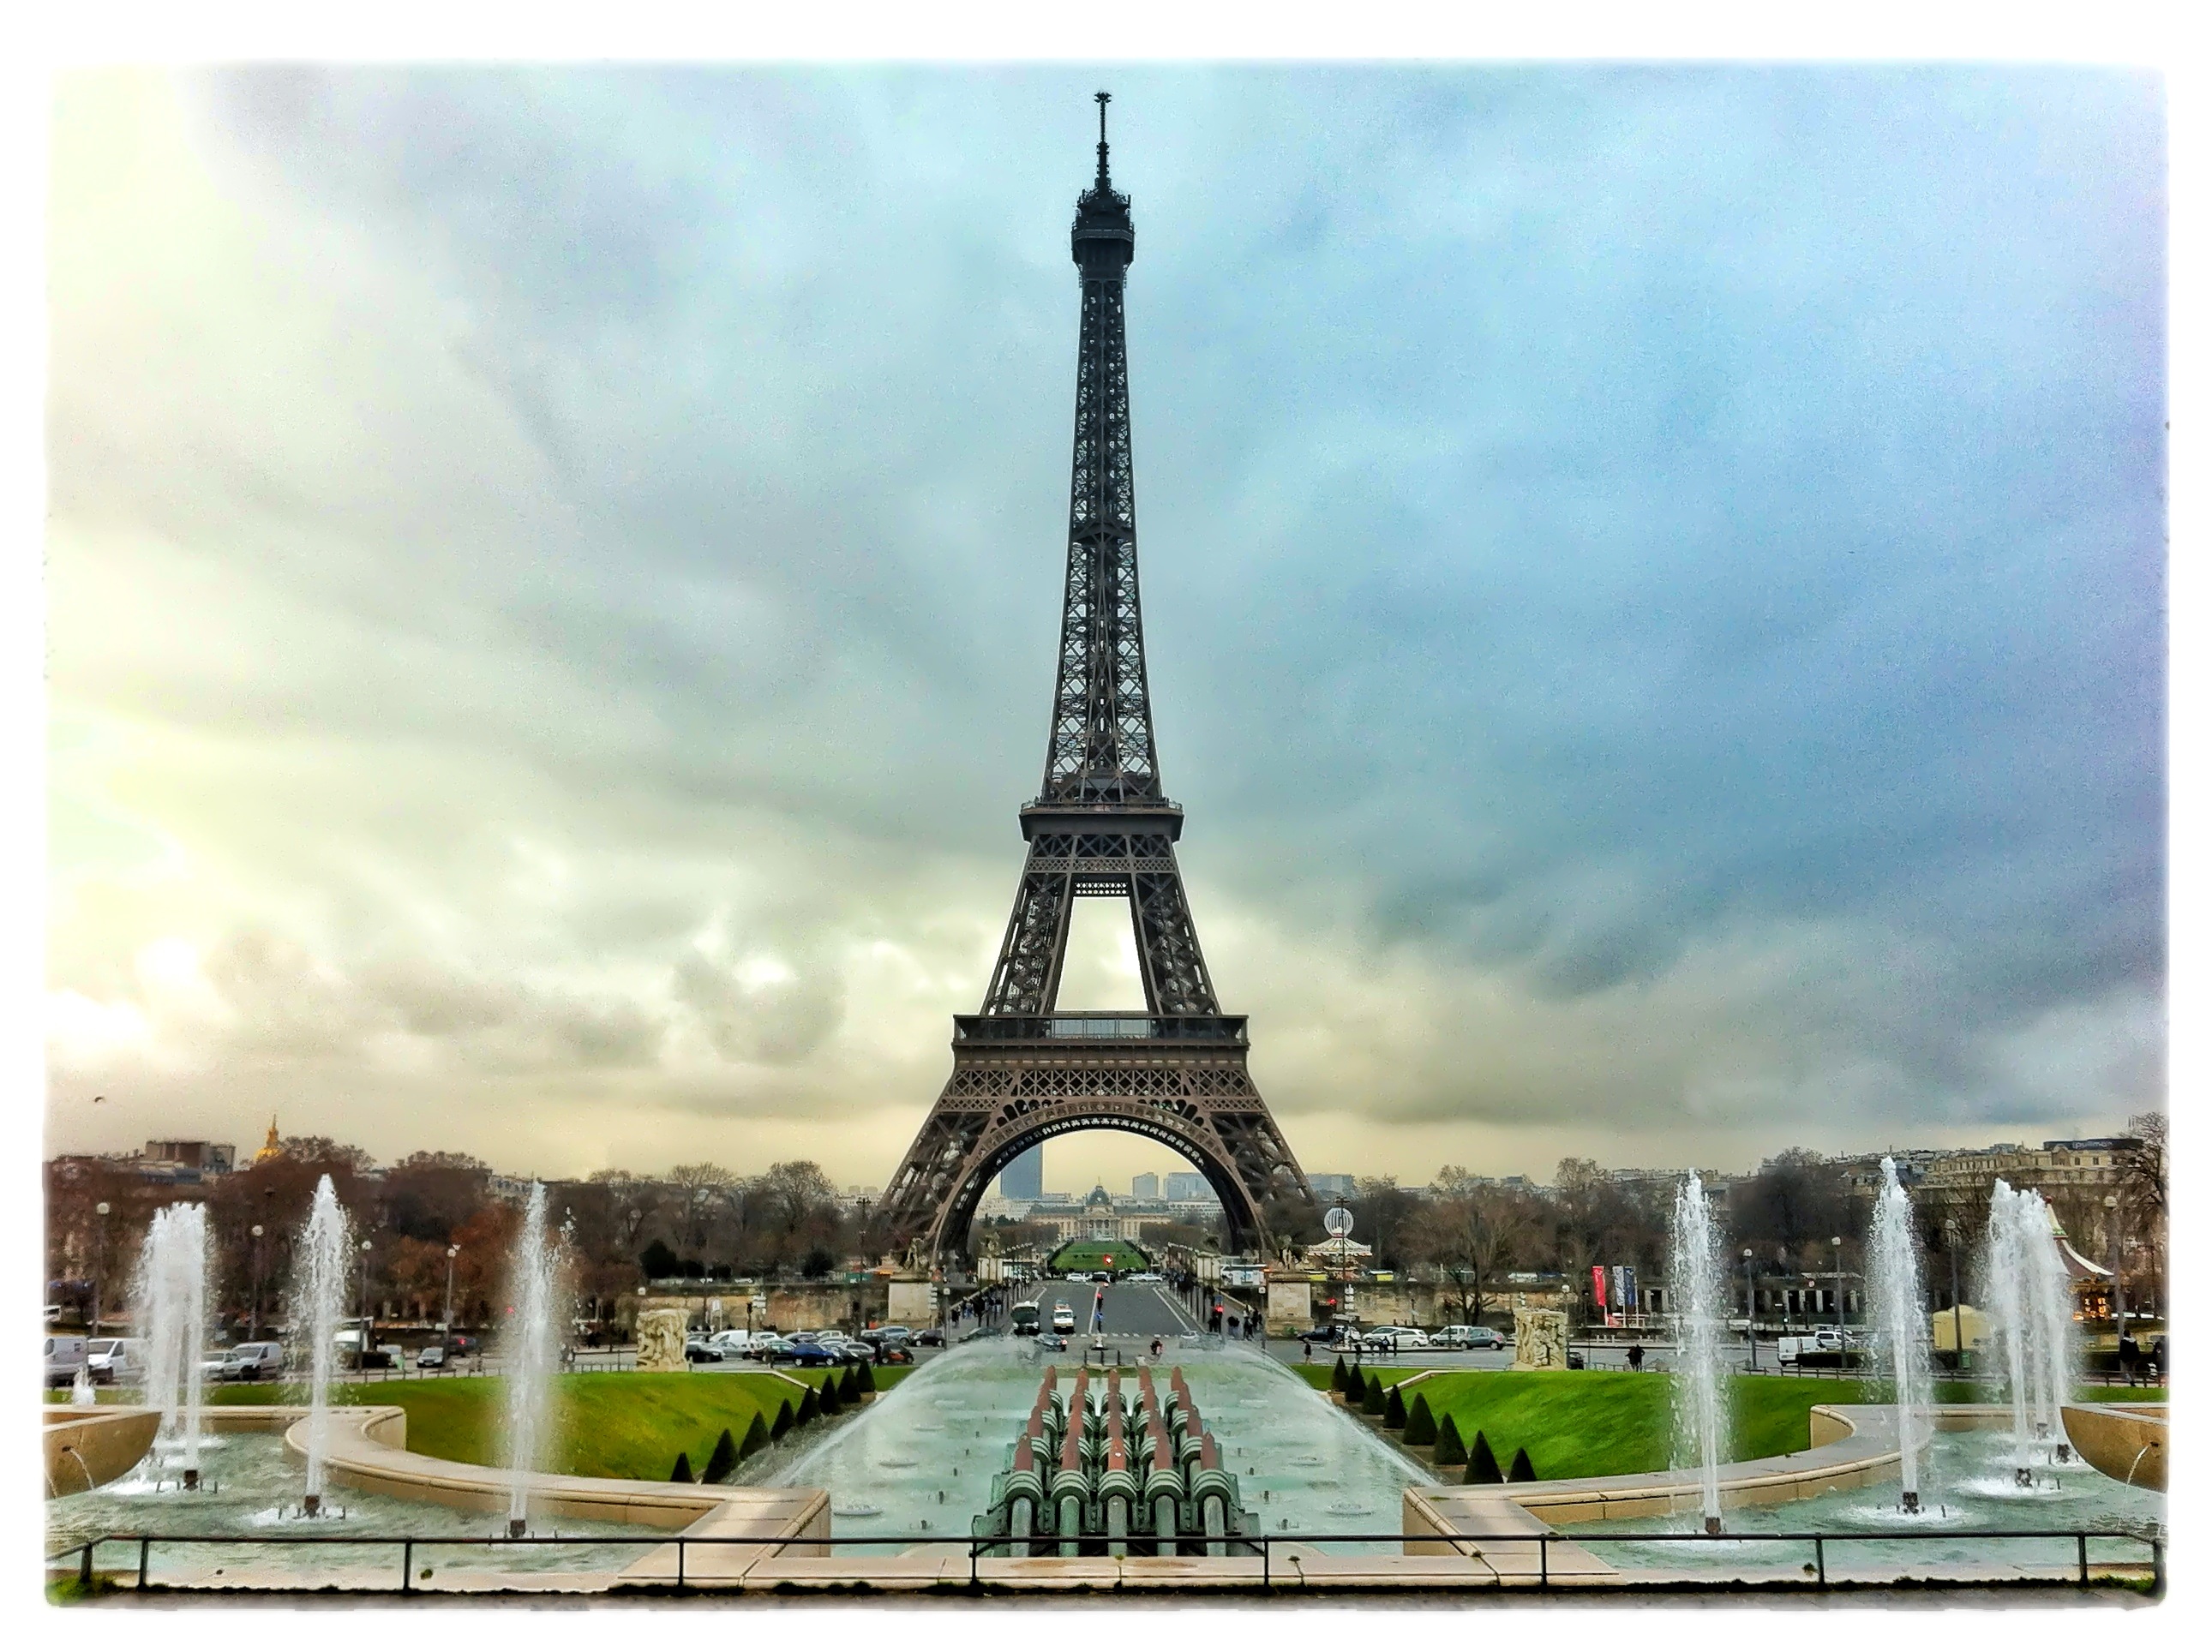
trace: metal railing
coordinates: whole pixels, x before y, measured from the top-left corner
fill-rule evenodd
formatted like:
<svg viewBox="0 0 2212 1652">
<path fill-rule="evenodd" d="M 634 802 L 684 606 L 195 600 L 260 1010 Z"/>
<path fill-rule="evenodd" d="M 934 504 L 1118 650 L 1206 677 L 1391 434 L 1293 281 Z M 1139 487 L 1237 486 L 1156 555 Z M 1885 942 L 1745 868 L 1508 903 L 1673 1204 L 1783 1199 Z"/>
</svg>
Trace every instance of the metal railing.
<svg viewBox="0 0 2212 1652">
<path fill-rule="evenodd" d="M 553 1546 L 674 1549 L 673 1577 L 626 1577 L 630 1587 L 699 1588 L 686 1572 L 689 1556 L 701 1549 L 833 1550 L 878 1548 L 963 1547 L 969 1564 L 969 1588 L 986 1587 L 980 1563 L 1015 1541 L 1002 1535 L 964 1538 L 929 1534 L 855 1537 L 656 1534 L 641 1537 L 503 1535 L 386 1535 L 321 1534 L 177 1534 L 110 1533 L 56 1550 L 46 1557 L 50 1570 L 76 1557 L 79 1583 L 88 1590 L 94 1582 L 94 1552 L 106 1544 L 137 1546 L 137 1590 L 150 1587 L 150 1557 L 155 1545 L 238 1546 L 380 1546 L 400 1550 L 399 1594 L 416 1594 L 414 1563 L 417 1551 L 460 1547 L 499 1550 Z M 1811 1588 L 1830 1589 L 1826 1554 L 1831 1545 L 1928 1541 L 1990 1543 L 2067 1540 L 2075 1544 L 2074 1584 L 2085 1588 L 2096 1584 L 2087 1546 L 2092 1542 L 2129 1542 L 2147 1548 L 2153 1588 L 2165 1588 L 2164 1538 L 2133 1531 L 2068 1530 L 1869 1533 L 1866 1532 L 1572 1533 L 1549 1531 L 1525 1534 L 1255 1533 L 1178 1540 L 1179 1554 L 1209 1542 L 1259 1550 L 1259 1588 L 1273 1588 L 1273 1549 L 1337 1542 L 1441 1544 L 1462 1558 L 1478 1559 L 1533 1545 L 1537 1555 L 1536 1588 L 1553 1587 L 1552 1550 L 1613 1544 L 1772 1544 L 1810 1546 Z M 1109 1538 L 1088 1534 L 1079 1541 L 1092 1558 Z M 1739 1580 L 1717 1570 L 1714 1586 L 1730 1587 Z M 1056 1539 L 1036 1539 L 1050 1558 L 1059 1547 Z M 1492 1587 L 1508 1587 L 1508 1576 L 1492 1568 Z M 1769 1576 L 1759 1582 L 1802 1585 L 1799 1580 Z M 1933 1582 L 1984 1581 L 1931 1576 L 1910 1581 Z M 1436 1588 L 1432 1577 L 1407 1587 Z M 2022 1582 L 2058 1581 L 2023 1576 Z"/>
<path fill-rule="evenodd" d="M 1241 1015 L 1138 1015 L 1078 1013 L 1050 1016 L 955 1016 L 955 1043 L 1026 1042 L 1054 1040 L 1129 1040 L 1185 1042 L 1241 1043 L 1246 1041 L 1247 1017 Z"/>
</svg>

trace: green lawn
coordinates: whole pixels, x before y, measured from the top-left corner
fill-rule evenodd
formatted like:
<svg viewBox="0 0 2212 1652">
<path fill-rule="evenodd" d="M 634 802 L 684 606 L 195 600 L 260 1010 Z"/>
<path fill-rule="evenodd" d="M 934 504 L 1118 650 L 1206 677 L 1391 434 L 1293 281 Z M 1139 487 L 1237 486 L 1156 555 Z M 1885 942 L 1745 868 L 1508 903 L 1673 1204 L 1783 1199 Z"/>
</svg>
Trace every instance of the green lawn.
<svg viewBox="0 0 2212 1652">
<path fill-rule="evenodd" d="M 703 1467 L 723 1428 L 742 1442 L 756 1412 L 772 1424 L 781 1402 L 803 1397 L 793 1383 L 769 1373 L 617 1373 L 564 1375 L 556 1380 L 555 1472 L 601 1477 L 666 1480 L 679 1451 L 686 1454 L 695 1474 Z M 345 1385 L 332 1390 L 337 1404 L 395 1404 L 408 1412 L 408 1449 L 433 1456 L 488 1466 L 499 1463 L 502 1382 L 493 1377 L 450 1377 Z M 298 1393 L 271 1385 L 239 1384 L 210 1390 L 212 1404 L 296 1403 Z M 795 1371 L 792 1376 L 818 1388 L 824 1372 Z"/>
<path fill-rule="evenodd" d="M 1502 1466 L 1525 1447 L 1540 1479 L 1650 1472 L 1668 1467 L 1673 1442 L 1670 1381 L 1656 1373 L 1437 1371 L 1410 1392 L 1425 1395 L 1439 1421 L 1449 1413 L 1470 1447 L 1479 1429 Z M 1818 1404 L 1871 1404 L 1883 1398 L 1878 1384 L 1827 1378 L 1736 1376 L 1729 1379 L 1733 1431 L 1731 1461 L 1808 1449 L 1810 1408 Z M 1988 1398 L 1978 1384 L 1949 1380 L 1935 1385 L 1939 1404 L 1971 1404 Z M 2163 1400 L 2164 1389 L 2109 1390 L 2090 1386 L 2078 1390 L 2078 1398 L 2093 1402 L 2120 1394 L 2135 1401 Z M 1332 1368 L 1311 1364 L 1298 1370 L 1314 1387 L 1327 1388 Z M 1401 1368 L 1368 1367 L 1387 1387 L 1413 1373 Z"/>
</svg>

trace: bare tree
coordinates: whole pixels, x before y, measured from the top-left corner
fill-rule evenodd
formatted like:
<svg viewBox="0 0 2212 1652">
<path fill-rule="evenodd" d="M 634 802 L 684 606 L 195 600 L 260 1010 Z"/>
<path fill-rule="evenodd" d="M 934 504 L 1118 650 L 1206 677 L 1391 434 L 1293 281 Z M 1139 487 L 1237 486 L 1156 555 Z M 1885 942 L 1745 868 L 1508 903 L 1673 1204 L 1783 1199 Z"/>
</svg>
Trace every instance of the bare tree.
<svg viewBox="0 0 2212 1652">
<path fill-rule="evenodd" d="M 1519 1260 L 1541 1230 L 1540 1212 L 1533 1198 L 1513 1190 L 1482 1184 L 1458 1166 L 1446 1166 L 1433 1183 L 1442 1196 L 1427 1203 L 1416 1218 L 1411 1246 L 1420 1258 L 1435 1265 L 1456 1297 L 1462 1323 L 1479 1324 L 1497 1279 Z"/>
</svg>

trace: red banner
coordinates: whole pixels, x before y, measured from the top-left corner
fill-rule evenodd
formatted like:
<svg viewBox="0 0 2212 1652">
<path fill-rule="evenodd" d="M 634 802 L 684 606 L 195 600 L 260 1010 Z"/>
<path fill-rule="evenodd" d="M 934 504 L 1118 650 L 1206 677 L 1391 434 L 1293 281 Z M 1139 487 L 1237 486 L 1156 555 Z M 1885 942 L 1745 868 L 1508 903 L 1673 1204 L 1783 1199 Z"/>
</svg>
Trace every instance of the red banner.
<svg viewBox="0 0 2212 1652">
<path fill-rule="evenodd" d="M 1590 1271 L 1593 1281 L 1595 1306 L 1602 1313 L 1607 1308 L 1607 1268 L 1602 1265 L 1593 1265 Z"/>
</svg>

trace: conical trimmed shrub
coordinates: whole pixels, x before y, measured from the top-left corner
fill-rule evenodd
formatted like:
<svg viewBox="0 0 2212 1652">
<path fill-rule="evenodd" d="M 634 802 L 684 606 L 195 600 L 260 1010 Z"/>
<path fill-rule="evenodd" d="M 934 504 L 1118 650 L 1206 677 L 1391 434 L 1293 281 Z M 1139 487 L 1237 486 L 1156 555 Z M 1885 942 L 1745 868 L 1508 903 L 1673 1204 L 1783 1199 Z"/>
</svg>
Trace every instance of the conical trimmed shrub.
<svg viewBox="0 0 2212 1652">
<path fill-rule="evenodd" d="M 736 1467 L 738 1461 L 738 1447 L 729 1430 L 726 1428 L 721 1430 L 701 1477 L 704 1484 L 721 1484 Z"/>
<path fill-rule="evenodd" d="M 1507 1478 L 1510 1482 L 1534 1482 L 1538 1478 L 1524 1446 L 1517 1450 Z"/>
<path fill-rule="evenodd" d="M 864 1362 L 857 1369 L 854 1380 L 856 1394 L 872 1394 L 878 1391 L 873 1374 L 872 1363 Z"/>
<path fill-rule="evenodd" d="M 1473 1485 L 1502 1484 L 1504 1478 L 1494 1454 L 1484 1433 L 1478 1430 L 1474 1445 L 1468 1455 L 1464 1483 Z"/>
<path fill-rule="evenodd" d="M 1381 1417 L 1385 1408 L 1384 1393 L 1380 1378 L 1370 1374 L 1368 1378 L 1364 1395 L 1362 1401 L 1362 1411 L 1369 1415 Z"/>
<path fill-rule="evenodd" d="M 1418 1393 L 1408 1409 L 1403 1442 L 1409 1446 L 1433 1445 L 1437 1438 L 1437 1426 L 1425 1394 Z"/>
<path fill-rule="evenodd" d="M 795 1416 L 796 1424 L 802 1426 L 817 1419 L 823 1412 L 818 1394 L 815 1388 L 810 1385 Z"/>
<path fill-rule="evenodd" d="M 1399 1385 L 1393 1385 L 1387 1390 L 1382 1417 L 1385 1427 L 1393 1430 L 1402 1430 L 1407 1426 L 1407 1416 Z"/>
<path fill-rule="evenodd" d="M 740 1461 L 749 1458 L 767 1447 L 771 1441 L 768 1425 L 763 1415 L 756 1411 L 738 1449 Z"/>
<path fill-rule="evenodd" d="M 1349 1370 L 1340 1352 L 1336 1357 L 1329 1385 L 1331 1391 L 1341 1394 L 1348 1395 L 1351 1392 Z"/>
<path fill-rule="evenodd" d="M 781 1440 L 795 1424 L 796 1421 L 792 1406 L 787 1399 L 780 1402 L 778 1413 L 770 1430 L 771 1440 Z"/>
<path fill-rule="evenodd" d="M 1450 1413 L 1447 1413 L 1439 1425 L 1432 1461 L 1438 1466 L 1458 1466 L 1467 1463 L 1468 1454 L 1455 1418 Z"/>
<path fill-rule="evenodd" d="M 844 1402 L 840 1391 L 841 1384 L 836 1376 L 826 1377 L 818 1388 L 817 1395 L 819 1410 L 823 1415 L 836 1415 L 844 1409 Z"/>
<path fill-rule="evenodd" d="M 844 1405 L 858 1402 L 860 1392 L 857 1373 L 860 1367 L 849 1365 L 844 1368 L 838 1386 L 839 1399 Z"/>
<path fill-rule="evenodd" d="M 669 1480 L 674 1483 L 693 1483 L 694 1476 L 686 1454 L 680 1451 L 675 1461 Z"/>
</svg>

